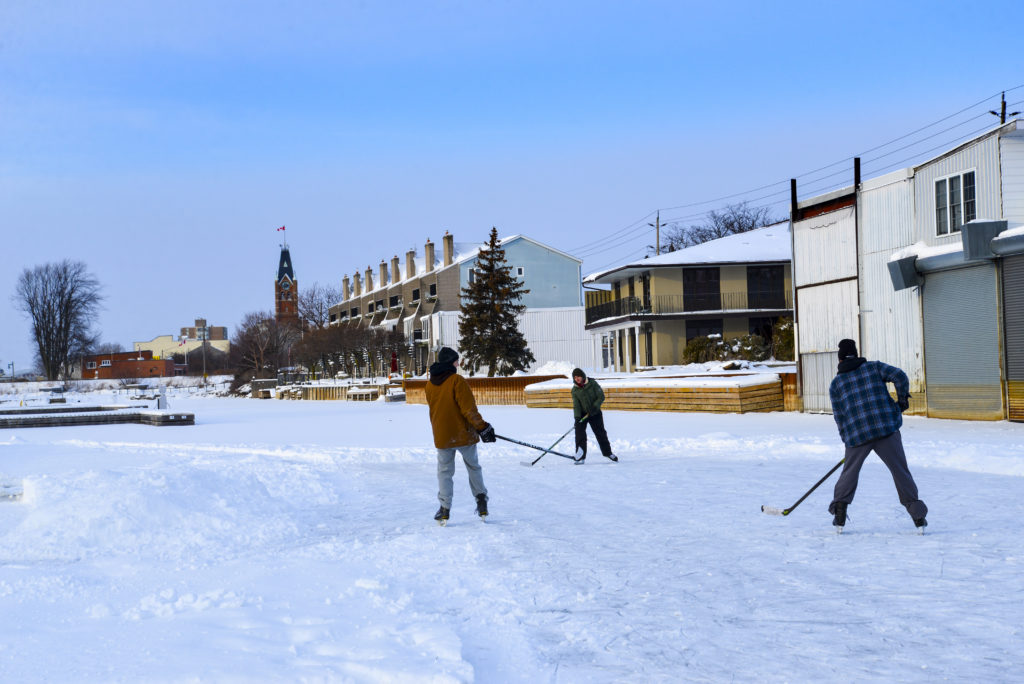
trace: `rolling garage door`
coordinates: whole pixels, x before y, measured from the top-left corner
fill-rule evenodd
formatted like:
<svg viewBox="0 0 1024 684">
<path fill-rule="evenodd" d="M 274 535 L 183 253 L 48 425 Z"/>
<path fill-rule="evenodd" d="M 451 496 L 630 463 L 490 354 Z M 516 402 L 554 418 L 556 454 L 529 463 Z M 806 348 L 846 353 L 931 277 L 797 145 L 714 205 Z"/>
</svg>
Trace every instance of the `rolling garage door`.
<svg viewBox="0 0 1024 684">
<path fill-rule="evenodd" d="M 929 417 L 966 419 L 1001 420 L 1004 416 L 1000 375 L 1000 354 L 996 271 L 993 263 L 980 266 L 926 274 L 924 286 L 925 373 Z"/>
<path fill-rule="evenodd" d="M 1005 341 L 1008 416 L 1010 420 L 1024 422 L 1024 255 L 1004 258 L 1002 273 L 1004 309 Z"/>
</svg>

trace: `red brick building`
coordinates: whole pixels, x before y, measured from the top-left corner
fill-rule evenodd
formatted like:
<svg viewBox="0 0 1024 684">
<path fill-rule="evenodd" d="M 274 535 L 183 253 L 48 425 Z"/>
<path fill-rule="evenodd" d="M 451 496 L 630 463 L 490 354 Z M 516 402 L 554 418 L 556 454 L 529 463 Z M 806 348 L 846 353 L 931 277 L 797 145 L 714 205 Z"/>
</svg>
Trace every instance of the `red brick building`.
<svg viewBox="0 0 1024 684">
<path fill-rule="evenodd" d="M 143 379 L 153 377 L 171 377 L 175 375 L 175 365 L 172 359 L 154 359 L 152 351 L 146 350 L 83 356 L 82 361 L 82 379 Z"/>
</svg>

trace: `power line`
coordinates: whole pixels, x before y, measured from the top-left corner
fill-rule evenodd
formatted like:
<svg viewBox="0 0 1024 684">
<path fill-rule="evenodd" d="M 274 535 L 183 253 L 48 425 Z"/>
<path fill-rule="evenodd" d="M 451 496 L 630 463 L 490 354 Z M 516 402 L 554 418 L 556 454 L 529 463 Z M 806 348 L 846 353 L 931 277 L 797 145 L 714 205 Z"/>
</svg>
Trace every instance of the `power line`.
<svg viewBox="0 0 1024 684">
<path fill-rule="evenodd" d="M 787 179 L 711 199 L 687 203 L 670 207 L 663 207 L 648 213 L 642 218 L 592 241 L 581 244 L 566 251 L 584 258 L 605 252 L 625 244 L 637 234 L 645 230 L 647 220 L 657 213 L 697 207 L 746 196 L 764 190 L 789 184 Z M 872 152 L 882 149 L 920 133 L 982 105 L 996 96 L 998 92 L 917 129 L 859 153 L 855 156 L 862 157 Z M 935 138 L 984 116 L 987 111 L 881 155 L 869 159 L 866 163 L 872 163 Z M 780 198 L 760 208 L 768 208 L 787 202 L 788 187 L 774 192 L 749 199 L 744 202 L 758 202 L 776 197 Z M 705 217 L 712 209 L 701 212 L 665 218 L 664 223 L 670 225 Z M 798 179 L 813 175 L 842 164 L 848 164 L 855 157 L 846 157 L 835 162 L 795 176 Z M 808 180 L 803 187 L 814 187 L 823 181 L 850 172 L 845 168 L 826 175 Z M 946 142 L 926 150 L 917 152 L 912 156 L 883 168 L 891 168 L 950 144 Z M 987 126 L 978 130 L 959 136 L 954 140 L 958 140 L 974 135 L 991 127 Z M 1022 84 L 1000 92 L 1011 92 L 1024 88 Z M 844 183 L 833 183 L 823 187 L 844 187 Z M 1013 107 L 1021 102 L 1015 102 L 1006 106 Z"/>
</svg>

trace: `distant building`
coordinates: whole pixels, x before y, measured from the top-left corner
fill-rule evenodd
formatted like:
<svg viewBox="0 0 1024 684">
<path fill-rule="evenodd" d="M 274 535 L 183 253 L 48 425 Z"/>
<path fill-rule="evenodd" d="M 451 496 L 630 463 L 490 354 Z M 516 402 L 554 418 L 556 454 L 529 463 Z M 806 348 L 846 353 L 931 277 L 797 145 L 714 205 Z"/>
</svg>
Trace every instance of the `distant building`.
<svg viewBox="0 0 1024 684">
<path fill-rule="evenodd" d="M 396 254 L 389 262 L 382 260 L 376 275 L 371 267 L 342 280 L 342 301 L 330 307 L 330 324 L 399 330 L 410 344 L 411 367 L 419 373 L 432 361 L 442 346 L 458 348 L 461 340 L 458 331 L 462 290 L 476 278 L 476 262 L 483 243 L 456 243 L 452 234 L 446 232 L 443 237 L 440 260 L 435 256 L 435 245 L 428 238 L 421 257 L 412 248 L 406 252 L 404 271 Z M 583 328 L 583 311 L 580 288 L 581 260 L 525 236 L 515 235 L 499 240 L 512 275 L 520 279 L 529 291 L 520 302 L 528 308 L 520 318 L 520 328 L 535 359 L 534 368 L 551 361 L 565 361 L 588 367 L 593 367 L 593 347 Z"/>
<path fill-rule="evenodd" d="M 132 344 L 135 352 L 150 351 L 155 358 L 170 358 L 177 353 L 183 355 L 201 351 L 203 343 L 203 330 L 207 331 L 207 348 L 216 350 L 226 354 L 230 352 L 230 344 L 227 327 L 221 326 L 206 326 L 206 319 L 195 319 L 195 325 L 190 327 L 182 327 L 177 338 L 171 335 L 162 335 L 147 341 L 136 342 Z"/>
<path fill-rule="evenodd" d="M 770 340 L 779 318 L 793 316 L 791 261 L 792 249 L 788 222 L 781 222 L 770 226 L 721 238 L 665 254 L 630 262 L 587 276 L 583 284 L 611 285 L 610 294 L 587 293 L 586 325 L 602 354 L 604 367 L 632 371 L 638 366 L 682 364 L 687 341 L 696 337 L 718 335 L 726 339 L 756 334 Z"/>
<path fill-rule="evenodd" d="M 299 319 L 297 306 L 298 294 L 298 285 L 295 276 L 291 257 L 287 242 L 283 242 L 281 248 L 278 271 L 274 286 L 275 298 L 275 318 L 279 324 L 289 323 L 298 327 Z"/>
<path fill-rule="evenodd" d="M 153 377 L 170 377 L 175 375 L 175 363 L 169 358 L 155 359 L 151 350 L 111 353 L 82 356 L 82 379 L 143 379 Z"/>
</svg>

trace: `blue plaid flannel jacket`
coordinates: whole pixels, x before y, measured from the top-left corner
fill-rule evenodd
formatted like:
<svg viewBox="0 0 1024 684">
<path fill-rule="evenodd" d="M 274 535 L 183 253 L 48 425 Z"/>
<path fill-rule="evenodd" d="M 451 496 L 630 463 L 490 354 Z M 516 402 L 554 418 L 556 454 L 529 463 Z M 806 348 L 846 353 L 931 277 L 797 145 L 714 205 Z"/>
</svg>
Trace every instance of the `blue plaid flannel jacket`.
<svg viewBox="0 0 1024 684">
<path fill-rule="evenodd" d="M 855 369 L 837 374 L 830 384 L 830 396 L 834 417 L 844 444 L 848 446 L 859 446 L 889 435 L 897 431 L 902 426 L 902 413 L 890 396 L 886 383 L 893 382 L 898 397 L 909 395 L 909 381 L 907 375 L 900 369 L 878 361 L 867 361 Z"/>
</svg>

